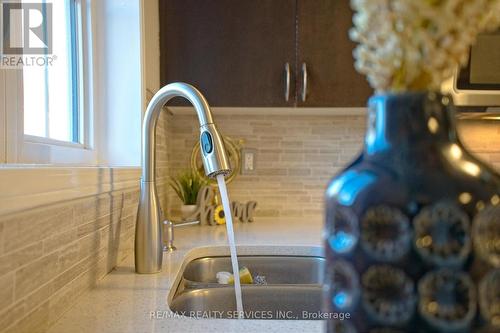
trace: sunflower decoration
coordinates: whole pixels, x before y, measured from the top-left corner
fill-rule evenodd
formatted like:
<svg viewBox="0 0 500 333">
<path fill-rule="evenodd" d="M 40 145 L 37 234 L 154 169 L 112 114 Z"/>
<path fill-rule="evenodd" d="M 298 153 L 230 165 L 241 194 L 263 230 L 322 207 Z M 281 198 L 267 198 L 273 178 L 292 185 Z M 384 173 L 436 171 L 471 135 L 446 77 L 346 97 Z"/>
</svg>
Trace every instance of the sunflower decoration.
<svg viewBox="0 0 500 333">
<path fill-rule="evenodd" d="M 226 222 L 224 210 L 222 205 L 217 205 L 214 212 L 214 218 L 215 222 L 219 225 L 225 224 Z"/>
</svg>

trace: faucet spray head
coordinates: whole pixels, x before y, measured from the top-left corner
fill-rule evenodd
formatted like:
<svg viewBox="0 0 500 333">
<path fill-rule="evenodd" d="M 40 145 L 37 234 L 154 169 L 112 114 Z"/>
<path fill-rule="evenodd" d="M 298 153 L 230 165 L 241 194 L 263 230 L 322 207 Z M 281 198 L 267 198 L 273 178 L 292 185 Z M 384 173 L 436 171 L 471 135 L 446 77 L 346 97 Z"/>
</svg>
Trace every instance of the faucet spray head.
<svg viewBox="0 0 500 333">
<path fill-rule="evenodd" d="M 214 178 L 218 175 L 222 174 L 225 176 L 231 172 L 229 162 L 222 138 L 213 122 L 201 126 L 200 129 L 201 132 L 200 137 L 200 149 L 206 175 L 210 178 Z"/>
</svg>

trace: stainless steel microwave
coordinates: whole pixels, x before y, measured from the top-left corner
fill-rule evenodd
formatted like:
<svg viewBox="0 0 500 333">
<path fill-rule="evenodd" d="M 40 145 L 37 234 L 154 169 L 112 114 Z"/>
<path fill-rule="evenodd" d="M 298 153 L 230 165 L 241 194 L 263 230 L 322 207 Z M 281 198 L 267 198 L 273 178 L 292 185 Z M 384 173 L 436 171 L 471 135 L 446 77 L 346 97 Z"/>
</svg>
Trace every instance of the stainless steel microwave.
<svg viewBox="0 0 500 333">
<path fill-rule="evenodd" d="M 442 84 L 442 92 L 452 95 L 455 105 L 465 107 L 500 107 L 500 30 L 496 32 L 480 34 L 475 45 L 471 48 L 469 61 L 468 65 L 460 70 L 456 70 L 454 76 Z"/>
</svg>

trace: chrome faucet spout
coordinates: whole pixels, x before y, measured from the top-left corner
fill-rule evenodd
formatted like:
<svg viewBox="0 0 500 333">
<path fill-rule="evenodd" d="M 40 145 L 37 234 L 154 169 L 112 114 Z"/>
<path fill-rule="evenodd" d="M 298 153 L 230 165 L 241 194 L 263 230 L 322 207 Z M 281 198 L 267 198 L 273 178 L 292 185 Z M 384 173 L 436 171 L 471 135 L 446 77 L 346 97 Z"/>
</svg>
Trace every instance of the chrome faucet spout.
<svg viewBox="0 0 500 333">
<path fill-rule="evenodd" d="M 162 237 L 162 218 L 156 190 L 156 157 L 155 153 L 156 141 L 156 127 L 159 116 L 165 104 L 174 97 L 182 97 L 186 99 L 193 105 L 198 117 L 200 125 L 200 148 L 205 171 L 208 177 L 214 177 L 220 174 L 226 175 L 231 171 L 222 139 L 213 121 L 209 105 L 203 95 L 193 86 L 183 83 L 172 83 L 159 90 L 152 99 L 147 108 L 143 123 L 142 134 L 142 168 L 141 191 L 136 225 L 135 242 L 135 268 L 137 273 L 156 273 L 161 271 L 163 250 Z"/>
</svg>

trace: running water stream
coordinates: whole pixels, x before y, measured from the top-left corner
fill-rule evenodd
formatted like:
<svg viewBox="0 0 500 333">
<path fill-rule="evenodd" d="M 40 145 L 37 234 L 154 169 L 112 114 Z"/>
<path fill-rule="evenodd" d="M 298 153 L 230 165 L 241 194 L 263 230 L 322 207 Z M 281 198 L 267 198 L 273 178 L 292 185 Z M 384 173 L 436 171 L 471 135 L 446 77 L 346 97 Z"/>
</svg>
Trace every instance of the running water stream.
<svg viewBox="0 0 500 333">
<path fill-rule="evenodd" d="M 224 175 L 220 174 L 221 175 L 217 175 L 217 180 L 224 210 L 226 223 L 228 243 L 229 242 L 231 260 L 233 272 L 235 289 L 236 305 L 239 318 L 243 318 L 243 309 L 241 289 L 239 270 L 234 234 L 231 211 Z"/>
</svg>

